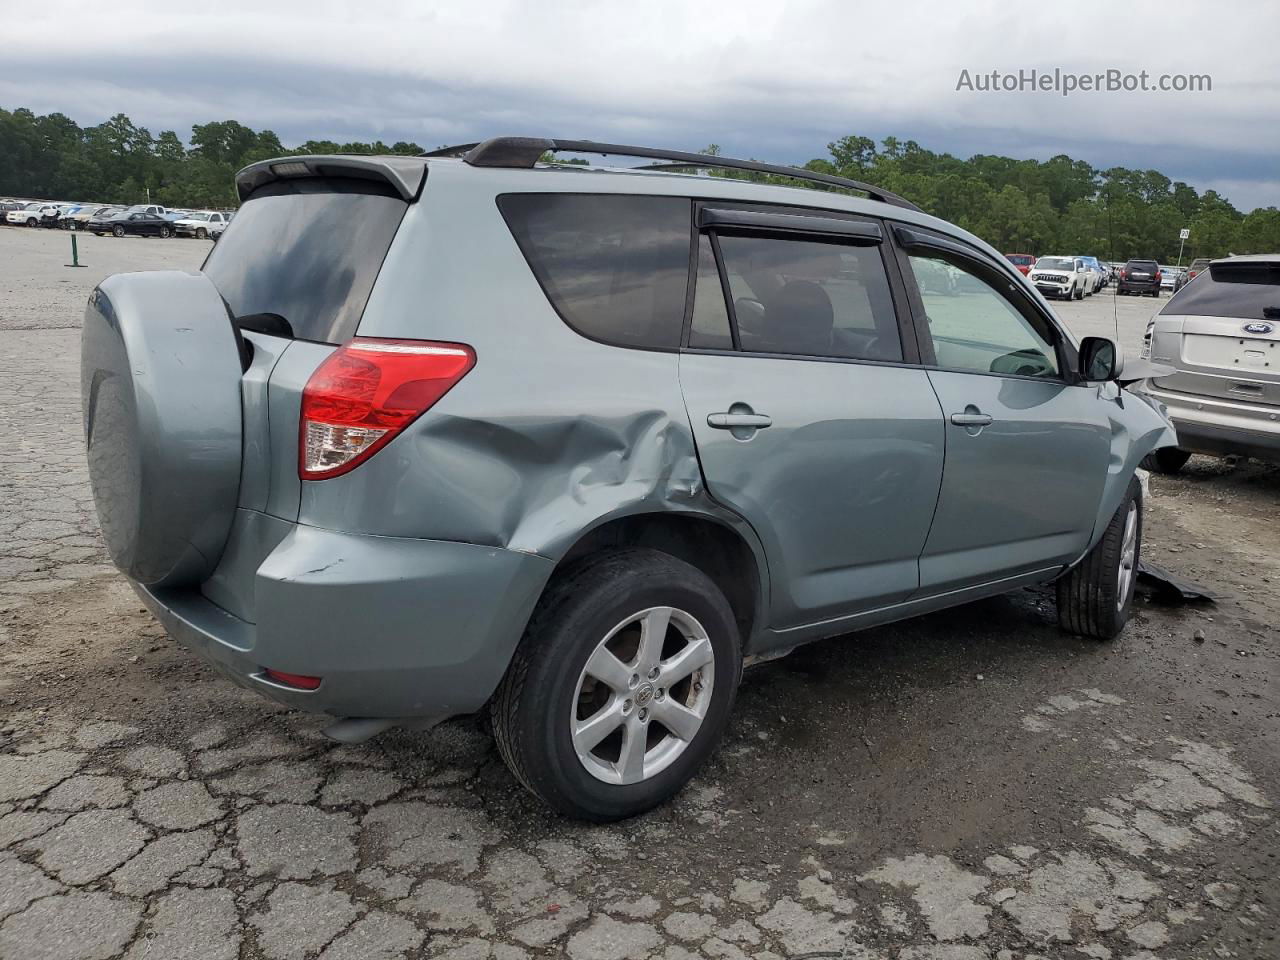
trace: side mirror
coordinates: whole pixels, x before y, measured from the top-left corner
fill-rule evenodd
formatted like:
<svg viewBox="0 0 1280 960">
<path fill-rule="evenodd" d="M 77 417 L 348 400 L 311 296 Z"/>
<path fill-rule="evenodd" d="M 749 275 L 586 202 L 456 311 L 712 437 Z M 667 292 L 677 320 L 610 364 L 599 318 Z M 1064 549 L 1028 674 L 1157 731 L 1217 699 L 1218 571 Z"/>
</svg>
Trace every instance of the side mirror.
<svg viewBox="0 0 1280 960">
<path fill-rule="evenodd" d="M 1123 368 L 1123 358 L 1120 348 L 1110 339 L 1099 337 L 1085 337 L 1081 342 L 1079 350 L 1079 375 L 1087 382 L 1099 382 L 1117 380 L 1121 375 Z"/>
</svg>

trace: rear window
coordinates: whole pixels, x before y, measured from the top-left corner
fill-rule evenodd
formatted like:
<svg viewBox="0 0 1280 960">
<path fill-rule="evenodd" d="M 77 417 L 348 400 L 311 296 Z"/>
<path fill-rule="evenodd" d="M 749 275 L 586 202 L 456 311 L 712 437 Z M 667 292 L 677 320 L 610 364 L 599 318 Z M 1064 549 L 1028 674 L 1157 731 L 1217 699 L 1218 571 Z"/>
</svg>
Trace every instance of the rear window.
<svg viewBox="0 0 1280 960">
<path fill-rule="evenodd" d="M 1174 295 L 1160 312 L 1164 315 L 1211 316 L 1235 318 L 1243 320 L 1280 320 L 1280 261 L 1266 262 L 1212 264 Z"/>
<path fill-rule="evenodd" d="M 573 329 L 589 338 L 617 345 L 653 349 L 677 349 L 680 343 L 688 282 L 691 241 L 691 201 L 686 198 L 638 196 L 559 194 L 509 194 L 498 198 L 499 207 L 519 247 L 557 312 Z"/>
<path fill-rule="evenodd" d="M 1126 267 L 1130 269 L 1134 269 L 1151 272 L 1155 272 L 1159 268 L 1157 262 L 1146 260 L 1131 260 L 1127 262 Z"/>
<path fill-rule="evenodd" d="M 1033 258 L 1028 255 L 1022 255 L 1012 254 L 1007 256 L 1008 260 L 1014 264 L 1020 266 L 1030 266 L 1033 262 Z"/>
<path fill-rule="evenodd" d="M 306 178 L 273 182 L 256 191 L 239 210 L 233 226 L 214 247 L 203 267 L 237 318 L 266 315 L 282 318 L 296 339 L 339 344 L 353 337 L 382 263 L 408 205 L 375 181 Z"/>
</svg>

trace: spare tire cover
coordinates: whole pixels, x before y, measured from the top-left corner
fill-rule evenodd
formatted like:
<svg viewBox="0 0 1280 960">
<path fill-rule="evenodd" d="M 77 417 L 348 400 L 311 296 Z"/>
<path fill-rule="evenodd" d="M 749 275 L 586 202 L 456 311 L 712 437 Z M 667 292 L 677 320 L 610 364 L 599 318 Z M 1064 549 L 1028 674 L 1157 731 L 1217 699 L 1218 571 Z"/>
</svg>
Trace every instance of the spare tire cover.
<svg viewBox="0 0 1280 960">
<path fill-rule="evenodd" d="M 201 273 L 169 271 L 112 275 L 90 296 L 82 331 L 81 384 L 89 473 L 100 525 L 113 562 L 132 579 L 149 586 L 173 587 L 197 583 L 210 576 L 225 546 L 238 500 L 242 449 L 240 344 L 228 310 L 213 283 Z"/>
</svg>

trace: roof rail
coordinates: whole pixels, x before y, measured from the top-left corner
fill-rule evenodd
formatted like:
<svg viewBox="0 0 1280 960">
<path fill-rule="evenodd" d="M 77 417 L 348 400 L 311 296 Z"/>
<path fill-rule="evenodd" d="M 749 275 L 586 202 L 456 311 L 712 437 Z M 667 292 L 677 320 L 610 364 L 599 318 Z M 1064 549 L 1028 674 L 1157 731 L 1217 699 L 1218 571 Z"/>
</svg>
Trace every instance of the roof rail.
<svg viewBox="0 0 1280 960">
<path fill-rule="evenodd" d="M 471 166 L 531 168 L 548 152 L 584 153 L 653 159 L 662 162 L 641 168 L 660 170 L 707 168 L 748 171 L 860 191 L 873 200 L 920 212 L 920 208 L 899 195 L 861 181 L 790 166 L 772 164 L 713 155 L 591 141 L 517 137 L 498 137 L 481 142 L 451 146 L 424 153 L 424 157 L 460 157 Z"/>
</svg>

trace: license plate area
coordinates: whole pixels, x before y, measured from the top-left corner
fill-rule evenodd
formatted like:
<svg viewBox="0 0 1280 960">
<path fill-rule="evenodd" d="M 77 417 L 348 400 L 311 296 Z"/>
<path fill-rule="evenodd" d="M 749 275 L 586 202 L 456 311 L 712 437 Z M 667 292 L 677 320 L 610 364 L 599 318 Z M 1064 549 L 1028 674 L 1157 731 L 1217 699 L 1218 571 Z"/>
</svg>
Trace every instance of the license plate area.
<svg viewBox="0 0 1280 960">
<path fill-rule="evenodd" d="M 1280 373 L 1280 351 L 1277 347 L 1277 341 L 1235 337 L 1229 337 L 1195 334 L 1184 335 L 1183 351 L 1184 360 L 1189 364 L 1200 366 L 1210 366 L 1225 369 Z"/>
</svg>

